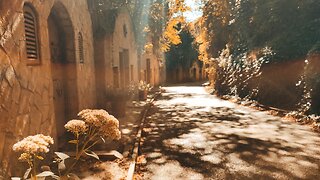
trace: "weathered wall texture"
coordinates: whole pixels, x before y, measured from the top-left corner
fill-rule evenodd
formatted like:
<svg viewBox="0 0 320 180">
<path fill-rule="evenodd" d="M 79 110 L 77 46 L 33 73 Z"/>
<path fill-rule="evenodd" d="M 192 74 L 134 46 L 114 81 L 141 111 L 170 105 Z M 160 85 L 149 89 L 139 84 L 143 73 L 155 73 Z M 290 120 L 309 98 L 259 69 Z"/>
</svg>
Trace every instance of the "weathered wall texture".
<svg viewBox="0 0 320 180">
<path fill-rule="evenodd" d="M 95 39 L 95 46 L 96 76 L 97 92 L 98 102 L 98 106 L 102 108 L 106 108 L 106 90 L 113 88 L 126 88 L 129 84 L 138 84 L 138 59 L 137 48 L 134 34 L 132 24 L 131 18 L 128 12 L 124 10 L 120 10 L 117 16 L 113 33 L 107 34 L 102 38 Z"/>
<path fill-rule="evenodd" d="M 146 45 L 143 52 L 141 52 L 139 64 L 139 72 L 140 80 L 144 81 L 153 86 L 159 86 L 162 82 L 163 84 L 163 78 L 165 78 L 166 77 L 161 77 L 160 73 L 161 74 L 163 70 L 163 66 L 160 65 L 165 63 L 161 62 L 164 58 L 164 53 L 154 47 L 151 42 L 152 42 L 152 38 L 151 34 L 148 34 L 146 38 Z"/>
<path fill-rule="evenodd" d="M 203 76 L 203 72 L 202 65 L 196 61 L 192 64 L 192 65 L 190 69 L 189 70 L 189 74 L 190 80 L 197 81 L 203 80 L 204 79 Z"/>
<path fill-rule="evenodd" d="M 148 83 L 153 86 L 157 86 L 160 85 L 161 81 L 160 76 L 161 70 L 158 58 L 152 53 L 152 51 L 150 52 L 146 52 L 141 56 L 140 63 L 140 71 L 139 69 L 140 76 L 140 80 L 142 80 Z"/>
<path fill-rule="evenodd" d="M 262 69 L 261 79 L 259 83 L 259 92 L 258 97 L 259 101 L 265 104 L 282 108 L 292 108 L 299 100 L 301 96 L 297 87 L 296 86 L 303 72 L 304 66 L 304 60 L 297 60 L 295 61 L 290 61 L 265 65 Z"/>
<path fill-rule="evenodd" d="M 320 55 L 312 55 L 305 58 L 300 59 L 296 60 L 270 64 L 266 65 L 262 68 L 262 72 L 261 76 L 258 81 L 254 80 L 253 85 L 257 85 L 258 83 L 259 88 L 258 99 L 261 103 L 272 106 L 291 110 L 295 109 L 302 98 L 303 89 L 301 89 L 301 84 L 299 87 L 299 81 L 301 81 L 304 74 L 308 83 L 313 83 L 316 87 L 316 79 L 311 79 L 315 77 L 320 77 Z M 306 64 L 306 60 L 308 60 L 309 64 Z M 313 99 L 320 95 L 314 96 Z"/>
<path fill-rule="evenodd" d="M 169 71 L 168 69 L 167 72 L 167 82 L 170 83 L 178 83 L 185 82 L 200 81 L 206 79 L 207 74 L 204 68 L 199 63 L 195 62 L 194 62 L 191 67 L 187 69 L 181 66 L 181 65 Z"/>
<path fill-rule="evenodd" d="M 124 66 L 125 70 L 129 70 L 128 75 L 129 73 L 129 78 L 128 82 L 131 83 L 137 83 L 138 81 L 138 58 L 137 49 L 133 28 L 131 18 L 128 12 L 124 10 L 120 11 L 116 19 L 115 28 L 113 35 L 112 42 L 111 55 L 112 53 L 112 60 L 111 64 L 112 68 L 117 67 L 119 68 L 119 79 L 120 87 L 124 87 L 124 86 L 121 82 L 121 77 L 124 76 L 123 72 L 120 72 L 122 66 L 120 62 L 121 56 L 120 58 L 120 53 L 126 51 L 127 49 L 128 53 L 127 55 L 123 54 L 123 58 L 128 60 L 129 64 L 124 63 L 125 67 Z M 111 81 L 113 82 L 116 80 L 114 79 Z M 111 85 L 110 81 L 107 82 Z M 112 69 L 110 69 L 110 72 L 112 72 Z M 133 70 L 132 68 L 133 65 Z"/>
<path fill-rule="evenodd" d="M 11 150 L 14 143 L 26 136 L 41 133 L 55 137 L 57 140 L 57 126 L 54 102 L 54 97 L 57 90 L 53 84 L 53 71 L 56 71 L 51 59 L 50 40 L 49 35 L 48 20 L 51 10 L 55 10 L 61 21 L 70 21 L 73 26 L 67 27 L 73 31 L 73 37 L 68 37 L 74 40 L 73 47 L 67 47 L 74 52 L 69 52 L 73 57 L 75 61 L 73 70 L 76 78 L 77 83 L 72 84 L 75 92 L 73 96 L 77 96 L 78 103 L 76 111 L 87 107 L 91 107 L 95 106 L 95 87 L 92 36 L 91 23 L 90 17 L 87 6 L 86 0 L 48 0 L 44 1 L 34 0 L 25 1 L 21 0 L 0 1 L 0 109 L 0 175 L 11 175 L 12 170 L 18 167 L 13 168 L 16 162 L 16 156 Z M 38 34 L 40 58 L 40 64 L 32 65 L 27 64 L 25 40 L 23 5 L 30 2 L 37 14 L 38 22 Z M 83 37 L 84 57 L 84 63 L 79 63 L 78 42 L 78 33 L 81 32 Z M 64 94 L 71 96 L 70 90 Z M 61 63 L 60 66 L 69 66 L 69 65 Z M 62 92 L 68 88 L 61 88 Z"/>
</svg>

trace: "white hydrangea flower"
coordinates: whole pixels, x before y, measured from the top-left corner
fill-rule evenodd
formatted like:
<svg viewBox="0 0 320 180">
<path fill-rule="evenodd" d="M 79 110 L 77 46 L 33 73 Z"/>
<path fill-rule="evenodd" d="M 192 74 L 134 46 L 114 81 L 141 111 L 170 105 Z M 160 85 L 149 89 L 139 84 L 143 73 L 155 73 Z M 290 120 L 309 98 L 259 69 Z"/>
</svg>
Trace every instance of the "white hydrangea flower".
<svg viewBox="0 0 320 180">
<path fill-rule="evenodd" d="M 53 138 L 49 137 L 51 136 L 46 136 L 42 134 L 36 134 L 38 135 L 30 136 L 29 136 L 14 144 L 13 147 L 13 151 L 17 152 L 21 152 L 35 155 L 41 153 L 45 153 L 49 152 L 49 146 L 54 143 Z"/>
<path fill-rule="evenodd" d="M 84 121 L 80 120 L 70 120 L 64 127 L 69 131 L 75 134 L 82 134 L 86 132 L 87 131 L 87 127 Z"/>
<path fill-rule="evenodd" d="M 102 136 L 106 138 L 115 139 L 120 139 L 121 135 L 121 133 L 119 130 L 119 122 L 115 117 L 111 115 L 106 111 L 101 109 L 102 110 L 96 110 L 86 109 L 81 111 L 78 115 L 80 117 L 84 120 L 84 122 L 90 126 L 94 127 L 98 132 L 100 136 Z"/>
</svg>

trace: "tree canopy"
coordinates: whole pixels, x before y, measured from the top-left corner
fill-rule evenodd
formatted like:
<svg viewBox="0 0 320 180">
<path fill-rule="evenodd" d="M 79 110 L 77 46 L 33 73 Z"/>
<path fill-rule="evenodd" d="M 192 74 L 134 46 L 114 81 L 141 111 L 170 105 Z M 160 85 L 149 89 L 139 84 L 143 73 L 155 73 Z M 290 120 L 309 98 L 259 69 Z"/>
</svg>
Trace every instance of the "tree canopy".
<svg viewBox="0 0 320 180">
<path fill-rule="evenodd" d="M 169 51 L 166 54 L 166 66 L 168 71 L 174 70 L 178 67 L 181 67 L 185 69 L 189 69 L 192 66 L 193 62 L 197 61 L 198 59 L 198 53 L 196 45 L 194 42 L 195 40 L 193 36 L 190 32 L 188 27 L 184 27 L 183 29 L 179 29 L 182 27 L 178 26 L 176 29 L 181 31 L 180 35 L 181 43 L 175 46 L 171 46 Z"/>
<path fill-rule="evenodd" d="M 151 44 L 155 50 L 168 51 L 171 44 L 176 45 L 181 43 L 179 32 L 174 27 L 179 23 L 184 22 L 183 12 L 187 11 L 189 8 L 185 5 L 184 0 L 147 0 L 143 1 L 139 0 L 88 0 L 89 7 L 92 15 L 94 31 L 95 36 L 98 37 L 105 35 L 107 33 L 112 33 L 114 29 L 114 25 L 118 10 L 126 8 L 128 10 L 132 18 L 136 39 L 140 51 L 143 51 L 145 46 Z M 151 37 L 151 42 L 148 42 L 149 37 Z"/>
<path fill-rule="evenodd" d="M 255 52 L 259 56 L 263 56 L 263 50 L 267 48 L 273 51 L 271 60 L 289 60 L 303 57 L 310 53 L 319 51 L 320 33 L 320 3 L 316 0 L 284 0 L 280 1 L 276 0 L 261 1 L 255 0 L 203 0 L 204 5 L 203 12 L 202 26 L 206 31 L 204 39 L 208 41 L 208 53 L 213 57 L 217 57 L 228 44 L 231 50 L 231 54 L 235 57 L 243 53 Z"/>
</svg>

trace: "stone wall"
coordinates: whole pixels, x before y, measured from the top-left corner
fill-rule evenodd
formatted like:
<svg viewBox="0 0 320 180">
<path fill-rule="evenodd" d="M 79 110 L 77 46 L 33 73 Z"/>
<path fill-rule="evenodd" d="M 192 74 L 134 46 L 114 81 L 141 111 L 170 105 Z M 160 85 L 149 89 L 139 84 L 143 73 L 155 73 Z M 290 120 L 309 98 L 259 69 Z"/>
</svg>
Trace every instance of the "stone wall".
<svg viewBox="0 0 320 180">
<path fill-rule="evenodd" d="M 138 83 L 138 59 L 137 48 L 134 33 L 133 27 L 130 15 L 128 14 L 130 13 L 125 10 L 120 10 L 116 19 L 115 25 L 115 29 L 113 35 L 112 42 L 112 46 L 111 50 L 112 58 L 111 64 L 112 68 L 117 67 L 119 67 L 119 72 L 120 70 L 120 52 L 124 52 L 124 50 L 128 50 L 129 66 L 129 83 Z M 124 74 L 119 73 L 119 77 L 124 76 Z M 133 69 L 131 68 L 133 65 Z"/>
<path fill-rule="evenodd" d="M 304 60 L 297 60 L 293 61 L 290 61 L 278 63 L 274 63 L 266 65 L 262 68 L 262 73 L 260 78 L 258 99 L 261 103 L 272 106 L 280 108 L 290 109 L 294 109 L 294 107 L 298 102 L 301 98 L 301 93 L 300 95 L 299 90 L 296 85 L 303 72 L 304 66 Z"/>
<path fill-rule="evenodd" d="M 118 88 L 122 88 L 122 89 L 131 84 L 138 84 L 138 58 L 137 49 L 131 18 L 129 14 L 126 10 L 119 10 L 118 14 L 115 21 L 115 26 L 112 34 L 106 34 L 103 38 L 99 38 L 95 39 L 95 50 L 96 72 L 97 72 L 96 77 L 98 104 L 99 108 L 106 108 L 106 101 L 107 103 L 106 95 L 106 91 L 111 89 Z M 120 61 L 120 54 L 122 54 L 123 58 L 127 60 L 126 63 L 121 65 Z M 123 83 L 122 77 L 128 75 L 127 83 Z M 121 68 L 125 68 L 125 72 L 121 72 Z"/>
<path fill-rule="evenodd" d="M 319 82 L 317 85 L 317 77 L 320 77 L 320 55 L 311 55 L 307 57 L 295 60 L 288 61 L 268 64 L 263 66 L 262 71 L 261 77 L 260 77 L 252 82 L 252 87 L 258 85 L 259 89 L 258 97 L 258 101 L 264 104 L 280 108 L 291 110 L 295 110 L 302 98 L 303 94 L 302 84 L 299 83 L 304 75 L 306 78 L 304 79 L 314 90 L 312 94 L 313 106 L 316 105 L 319 109 L 319 104 L 316 100 L 320 98 L 319 87 Z M 307 59 L 308 63 L 305 63 Z"/>
<path fill-rule="evenodd" d="M 151 52 L 146 52 L 142 54 L 140 61 L 140 71 L 139 69 L 140 76 L 140 80 L 142 80 L 148 83 L 153 86 L 157 86 L 160 85 L 161 81 L 160 76 L 161 70 L 158 58 Z M 150 62 L 148 63 L 148 60 Z"/>
<path fill-rule="evenodd" d="M 189 74 L 190 80 L 195 81 L 200 81 L 204 79 L 203 76 L 202 64 L 198 63 L 200 62 L 195 61 L 192 65 L 190 69 L 189 70 Z"/>
<path fill-rule="evenodd" d="M 78 103 L 77 110 L 95 106 L 95 87 L 92 36 L 91 22 L 86 0 L 65 0 L 61 1 L 57 0 L 48 0 L 44 1 L 34 0 L 22 1 L 24 0 L 0 1 L 0 103 L 0 162 L 0 175 L 11 175 L 13 169 L 17 172 L 16 162 L 17 156 L 11 150 L 14 143 L 26 136 L 41 133 L 55 137 L 57 140 L 57 126 L 54 102 L 54 96 L 55 90 L 53 86 L 52 75 L 52 67 L 50 47 L 49 43 L 48 20 L 51 10 L 55 6 L 57 11 L 61 11 L 61 18 L 70 20 L 74 34 L 74 41 L 73 54 L 75 58 L 75 73 L 77 78 L 77 82 L 74 88 L 78 99 Z M 38 23 L 39 57 L 40 63 L 33 65 L 29 64 L 26 56 L 25 37 L 23 11 L 24 3 L 30 3 L 33 7 L 37 14 Z M 78 33 L 81 32 L 83 37 L 84 57 L 84 63 L 79 63 L 78 42 Z M 60 9 L 61 7 L 65 10 Z"/>
</svg>

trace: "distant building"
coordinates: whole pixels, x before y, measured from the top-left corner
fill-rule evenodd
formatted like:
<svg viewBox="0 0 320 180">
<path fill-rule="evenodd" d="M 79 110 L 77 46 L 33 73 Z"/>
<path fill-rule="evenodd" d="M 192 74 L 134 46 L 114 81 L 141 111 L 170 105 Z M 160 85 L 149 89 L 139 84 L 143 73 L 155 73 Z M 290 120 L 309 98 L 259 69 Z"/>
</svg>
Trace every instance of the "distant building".
<svg viewBox="0 0 320 180">
<path fill-rule="evenodd" d="M 189 76 L 192 81 L 200 81 L 205 79 L 205 77 L 203 71 L 203 63 L 200 61 L 194 61 L 192 65 L 189 70 Z"/>
<path fill-rule="evenodd" d="M 162 61 L 164 57 L 158 57 L 157 55 L 162 53 L 154 52 L 156 51 L 151 43 L 150 43 L 148 48 L 146 46 L 140 57 L 140 69 L 139 73 L 140 77 L 140 80 L 142 80 L 153 86 L 159 86 L 163 81 L 163 80 L 160 74 L 164 74 L 162 72 L 163 68 L 163 63 Z M 147 38 L 147 42 L 152 42 L 151 41 L 151 37 L 149 35 Z"/>
<path fill-rule="evenodd" d="M 136 84 L 139 82 L 138 75 L 138 55 L 136 43 L 134 34 L 133 27 L 130 15 L 128 11 L 124 9 L 119 9 L 121 10 L 117 10 L 114 25 L 109 28 L 113 28 L 102 37 L 95 38 L 95 48 L 96 76 L 97 94 L 98 102 L 98 106 L 102 108 L 105 107 L 106 90 L 111 89 L 127 88 L 131 84 Z"/>
</svg>

